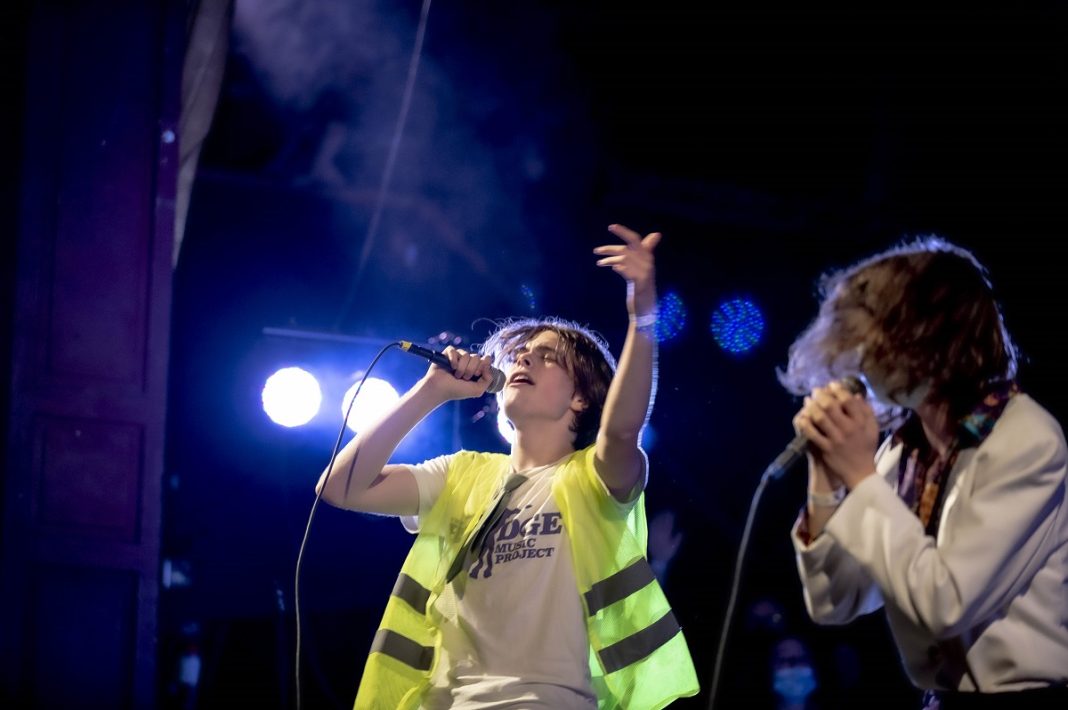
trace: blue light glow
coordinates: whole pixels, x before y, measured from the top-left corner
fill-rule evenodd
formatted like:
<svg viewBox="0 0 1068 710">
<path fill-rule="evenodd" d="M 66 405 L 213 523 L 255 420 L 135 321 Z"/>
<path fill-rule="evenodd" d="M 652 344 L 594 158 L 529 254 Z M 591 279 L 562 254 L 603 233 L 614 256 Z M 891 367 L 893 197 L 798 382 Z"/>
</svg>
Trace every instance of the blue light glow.
<svg viewBox="0 0 1068 710">
<path fill-rule="evenodd" d="M 642 430 L 640 441 L 641 448 L 648 453 L 655 445 L 657 440 L 657 433 L 651 425 L 647 423 Z"/>
<path fill-rule="evenodd" d="M 660 300 L 658 307 L 659 315 L 655 329 L 657 341 L 662 343 L 672 339 L 679 335 L 685 328 L 687 313 L 685 305 L 676 292 L 667 292 Z"/>
<path fill-rule="evenodd" d="M 710 328 L 716 341 L 723 350 L 735 354 L 742 354 L 748 352 L 760 342 L 765 326 L 763 314 L 757 305 L 748 299 L 737 298 L 721 303 L 712 316 Z"/>
<path fill-rule="evenodd" d="M 321 389 L 315 377 L 303 369 L 296 367 L 288 367 L 279 370 L 270 376 L 266 381 L 261 394 L 263 409 L 272 421 L 286 427 L 295 427 L 308 423 L 318 412 L 322 398 Z"/>
<path fill-rule="evenodd" d="M 522 284 L 520 287 L 520 291 L 523 297 L 525 305 L 529 311 L 533 313 L 537 310 L 537 301 L 533 290 L 528 284 Z"/>
<path fill-rule="evenodd" d="M 399 399 L 399 395 L 394 387 L 384 380 L 372 377 L 365 380 L 345 425 L 354 432 L 358 432 L 377 419 L 392 407 Z M 343 399 L 341 412 L 344 417 L 360 382 L 351 385 Z"/>
</svg>

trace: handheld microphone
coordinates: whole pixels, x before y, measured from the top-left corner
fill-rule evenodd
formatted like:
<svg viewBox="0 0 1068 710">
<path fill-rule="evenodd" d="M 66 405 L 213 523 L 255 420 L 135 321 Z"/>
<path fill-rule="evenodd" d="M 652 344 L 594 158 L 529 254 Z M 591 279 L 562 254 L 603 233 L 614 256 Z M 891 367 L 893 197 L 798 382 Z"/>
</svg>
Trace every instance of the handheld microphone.
<svg viewBox="0 0 1068 710">
<path fill-rule="evenodd" d="M 414 344 L 408 341 L 400 341 L 399 344 L 402 350 L 424 358 L 450 371 L 454 371 L 450 362 L 447 356 L 440 352 L 434 351 Z M 503 389 L 505 382 L 505 373 L 499 369 L 494 367 L 490 367 L 491 382 L 485 392 L 495 394 Z"/>
<path fill-rule="evenodd" d="M 799 433 L 794 438 L 780 454 L 768 466 L 762 476 L 766 479 L 779 479 L 805 456 L 809 441 L 805 435 Z M 866 394 L 867 388 L 861 380 L 854 376 L 848 376 L 839 381 L 850 393 L 862 395 Z"/>
</svg>

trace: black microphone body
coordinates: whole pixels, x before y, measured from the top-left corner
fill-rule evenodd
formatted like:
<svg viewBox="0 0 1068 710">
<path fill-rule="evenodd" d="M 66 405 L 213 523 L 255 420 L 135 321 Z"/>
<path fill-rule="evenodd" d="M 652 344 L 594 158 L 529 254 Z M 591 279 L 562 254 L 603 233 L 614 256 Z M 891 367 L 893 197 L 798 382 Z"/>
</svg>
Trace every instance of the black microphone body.
<svg viewBox="0 0 1068 710">
<path fill-rule="evenodd" d="M 424 358 L 450 371 L 454 371 L 448 357 L 442 353 L 416 345 L 408 341 L 400 341 L 400 348 L 405 351 Z M 485 392 L 495 394 L 503 389 L 506 377 L 502 370 L 491 366 L 490 371 L 492 380 Z"/>
<path fill-rule="evenodd" d="M 797 434 L 787 446 L 767 467 L 763 475 L 765 479 L 775 480 L 779 479 L 805 457 L 809 442 L 805 434 Z M 848 376 L 839 381 L 851 393 L 864 395 L 867 389 L 863 382 L 855 376 Z"/>
<path fill-rule="evenodd" d="M 769 464 L 764 473 L 764 477 L 773 480 L 779 479 L 805 457 L 809 439 L 803 434 L 797 434 L 780 454 Z"/>
</svg>

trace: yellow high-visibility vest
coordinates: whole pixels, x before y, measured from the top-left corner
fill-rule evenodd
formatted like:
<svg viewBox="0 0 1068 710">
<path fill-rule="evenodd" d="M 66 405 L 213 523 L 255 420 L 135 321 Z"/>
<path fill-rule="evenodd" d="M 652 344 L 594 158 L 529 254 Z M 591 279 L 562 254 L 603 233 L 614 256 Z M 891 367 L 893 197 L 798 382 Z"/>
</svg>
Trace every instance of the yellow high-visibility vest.
<svg viewBox="0 0 1068 710">
<path fill-rule="evenodd" d="M 695 695 L 700 688 L 684 636 L 645 557 L 647 533 L 643 496 L 624 512 L 606 497 L 593 465 L 593 445 L 566 458 L 550 487 L 568 533 L 574 572 L 586 616 L 592 684 L 600 709 L 625 708 L 656 710 L 678 698 Z M 511 464 L 508 455 L 460 451 L 453 457 L 441 496 L 421 522 L 421 529 L 408 555 L 389 600 L 365 667 L 354 708 L 381 710 L 417 708 L 428 690 L 442 636 L 429 611 L 444 588 L 449 567 L 502 493 Z"/>
</svg>

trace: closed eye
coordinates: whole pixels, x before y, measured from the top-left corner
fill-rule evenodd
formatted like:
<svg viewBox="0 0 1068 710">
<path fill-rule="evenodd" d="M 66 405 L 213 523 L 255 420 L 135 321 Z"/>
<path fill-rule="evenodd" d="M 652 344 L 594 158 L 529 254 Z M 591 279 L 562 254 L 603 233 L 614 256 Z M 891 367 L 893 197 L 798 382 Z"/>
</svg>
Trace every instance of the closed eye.
<svg viewBox="0 0 1068 710">
<path fill-rule="evenodd" d="M 503 359 L 509 364 L 517 362 L 528 355 L 532 357 L 539 358 L 544 361 L 556 363 L 559 359 L 555 349 L 543 346 L 539 346 L 531 350 L 521 348 L 509 354 Z"/>
</svg>

